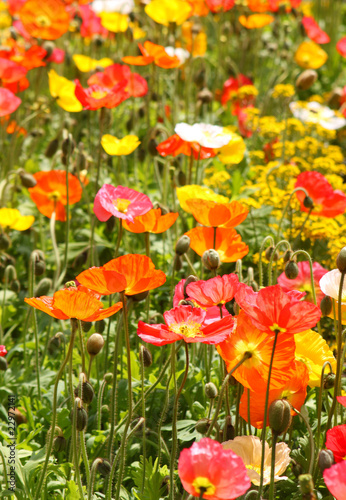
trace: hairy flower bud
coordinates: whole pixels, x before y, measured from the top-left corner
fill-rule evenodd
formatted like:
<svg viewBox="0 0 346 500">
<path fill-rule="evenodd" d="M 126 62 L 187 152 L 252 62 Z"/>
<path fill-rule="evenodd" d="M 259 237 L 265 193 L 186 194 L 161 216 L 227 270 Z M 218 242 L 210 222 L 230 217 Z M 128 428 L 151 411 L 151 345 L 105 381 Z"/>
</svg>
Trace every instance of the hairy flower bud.
<svg viewBox="0 0 346 500">
<path fill-rule="evenodd" d="M 341 273 L 346 273 L 346 247 L 343 247 L 339 253 L 336 259 L 336 263 L 337 267 Z"/>
<path fill-rule="evenodd" d="M 95 333 L 91 335 L 87 341 L 87 349 L 88 353 L 90 356 L 94 356 L 98 354 L 102 349 L 104 345 L 104 338 L 99 333 Z"/>
<path fill-rule="evenodd" d="M 90 382 L 86 381 L 82 383 L 82 396 L 81 398 L 83 402 L 84 403 L 88 405 L 91 403 L 95 395 L 94 390 Z M 75 388 L 74 393 L 76 397 L 80 397 L 80 384 L 77 384 L 79 385 Z"/>
<path fill-rule="evenodd" d="M 271 428 L 273 433 L 277 435 L 283 434 L 289 427 L 291 423 L 292 418 L 291 413 L 291 407 L 290 403 L 286 400 L 282 399 L 277 399 L 272 402 L 269 408 L 269 424 Z"/>
<path fill-rule="evenodd" d="M 320 304 L 320 308 L 323 316 L 328 316 L 332 311 L 333 305 L 331 297 L 330 297 L 326 295 L 326 296 L 323 297 Z"/>
<path fill-rule="evenodd" d="M 0 232 L 0 250 L 6 250 L 10 247 L 11 243 L 11 239 L 10 238 L 6 233 L 2 232 L 1 234 Z"/>
<path fill-rule="evenodd" d="M 37 182 L 34 176 L 31 174 L 22 170 L 19 174 L 22 186 L 26 188 L 31 188 L 36 186 Z"/>
<path fill-rule="evenodd" d="M 294 252 L 291 250 L 289 249 L 284 253 L 283 258 L 284 263 L 286 263 L 291 260 L 291 258 Z"/>
<path fill-rule="evenodd" d="M 49 278 L 44 278 L 40 280 L 36 287 L 34 291 L 34 296 L 37 297 L 41 296 L 48 295 L 50 288 L 51 290 L 52 284 L 52 280 Z"/>
<path fill-rule="evenodd" d="M 298 477 L 299 483 L 300 488 L 302 495 L 305 495 L 313 493 L 314 487 L 312 476 L 309 474 L 303 474 Z"/>
<path fill-rule="evenodd" d="M 7 359 L 6 361 L 5 357 L 0 357 L 0 371 L 6 371 L 8 367 Z"/>
<path fill-rule="evenodd" d="M 111 384 L 113 381 L 113 374 L 111 373 L 106 373 L 104 376 L 104 381 L 105 379 L 106 383 Z"/>
<path fill-rule="evenodd" d="M 61 339 L 60 335 L 55 335 L 55 336 L 51 338 L 48 342 L 48 346 L 47 349 L 49 354 L 52 355 L 56 353 L 59 349 L 61 344 Z"/>
<path fill-rule="evenodd" d="M 325 449 L 320 451 L 318 459 L 318 464 L 322 474 L 323 474 L 324 470 L 325 470 L 331 467 L 335 462 L 334 455 L 332 451 L 333 450 Z"/>
<path fill-rule="evenodd" d="M 45 154 L 46 158 L 50 158 L 49 159 L 53 157 L 57 151 L 59 146 L 59 138 L 57 137 L 52 140 L 48 144 L 44 154 Z"/>
<path fill-rule="evenodd" d="M 220 257 L 217 251 L 213 249 L 209 249 L 204 252 L 202 256 L 202 262 L 205 268 L 209 270 L 217 270 L 220 266 L 221 264 Z"/>
<path fill-rule="evenodd" d="M 297 278 L 299 274 L 299 270 L 298 265 L 293 261 L 291 260 L 287 262 L 284 272 L 286 277 L 289 279 L 295 279 Z"/>
<path fill-rule="evenodd" d="M 323 384 L 323 388 L 328 390 L 329 389 L 333 388 L 335 384 L 335 379 L 336 377 L 334 373 L 329 373 L 325 375 L 324 374 Z"/>
<path fill-rule="evenodd" d="M 304 201 L 303 199 L 303 204 L 305 208 L 312 209 L 314 207 L 314 203 L 312 198 L 309 196 L 305 196 Z"/>
<path fill-rule="evenodd" d="M 224 440 L 226 441 L 233 440 L 235 436 L 235 431 L 234 427 L 232 423 L 232 417 L 229 415 L 227 415 L 225 421 L 224 427 L 223 430 Z"/>
<path fill-rule="evenodd" d="M 185 235 L 183 235 L 177 242 L 175 248 L 175 250 L 176 254 L 181 255 L 185 254 L 189 249 L 190 247 L 190 240 L 189 236 Z"/>
<path fill-rule="evenodd" d="M 204 435 L 205 434 L 208 432 L 211 422 L 211 420 L 206 418 L 203 418 L 196 422 L 196 424 L 195 428 L 199 433 Z"/>
<path fill-rule="evenodd" d="M 102 458 L 103 459 L 99 459 L 99 461 L 97 464 L 96 470 L 103 476 L 108 476 L 110 473 L 111 469 L 111 465 L 109 461 Z"/>
<path fill-rule="evenodd" d="M 87 426 L 88 416 L 86 410 L 82 407 L 77 407 L 76 420 L 76 429 L 81 432 L 81 431 L 85 430 Z M 73 422 L 73 417 L 74 411 L 73 409 L 70 414 L 70 418 Z"/>
<path fill-rule="evenodd" d="M 144 367 L 150 367 L 152 363 L 152 355 L 149 349 L 142 345 L 141 344 L 139 354 L 141 363 L 143 363 Z"/>
<path fill-rule="evenodd" d="M 214 383 L 210 382 L 206 384 L 204 390 L 206 397 L 210 398 L 208 399 L 213 399 L 217 397 L 218 395 L 218 390 Z"/>
<path fill-rule="evenodd" d="M 317 72 L 311 69 L 307 69 L 300 74 L 296 80 L 295 85 L 298 90 L 308 90 L 316 81 L 318 77 L 318 76 Z"/>
<path fill-rule="evenodd" d="M 82 330 L 83 332 L 88 333 L 92 327 L 92 322 L 82 321 L 81 320 L 81 324 Z"/>
<path fill-rule="evenodd" d="M 188 285 L 191 283 L 199 281 L 199 278 L 193 275 L 189 275 L 187 279 L 185 281 L 183 289 L 184 291 L 184 297 L 186 298 L 188 297 L 187 292 L 186 290 Z"/>
<path fill-rule="evenodd" d="M 59 435 L 55 437 L 53 441 L 53 447 L 54 451 L 58 453 L 65 450 L 66 446 L 67 443 L 65 438 L 62 436 Z"/>
<path fill-rule="evenodd" d="M 40 276 L 44 273 L 46 269 L 46 265 L 44 260 L 36 260 L 34 266 L 34 272 L 35 276 Z"/>
<path fill-rule="evenodd" d="M 102 334 L 104 332 L 106 324 L 104 320 L 100 320 L 95 323 L 95 329 L 98 333 Z"/>
<path fill-rule="evenodd" d="M 267 259 L 269 262 L 275 250 L 275 253 L 273 257 L 273 261 L 276 262 L 279 260 L 279 255 L 277 251 L 276 252 L 274 246 L 270 246 L 266 249 L 265 254 L 266 261 Z"/>
<path fill-rule="evenodd" d="M 140 302 L 146 300 L 149 294 L 149 290 L 146 291 L 132 295 L 131 294 L 131 299 L 135 302 Z"/>
</svg>

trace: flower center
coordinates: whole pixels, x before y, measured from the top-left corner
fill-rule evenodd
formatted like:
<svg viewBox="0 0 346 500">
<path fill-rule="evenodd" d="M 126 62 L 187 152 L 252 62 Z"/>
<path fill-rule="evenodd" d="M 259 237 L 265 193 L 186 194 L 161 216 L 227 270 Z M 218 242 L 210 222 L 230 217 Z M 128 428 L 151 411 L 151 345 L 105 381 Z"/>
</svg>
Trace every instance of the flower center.
<svg viewBox="0 0 346 500">
<path fill-rule="evenodd" d="M 113 203 L 118 211 L 122 213 L 127 213 L 128 206 L 132 203 L 131 202 L 130 200 L 118 198 L 118 199 L 113 201 Z"/>
<path fill-rule="evenodd" d="M 36 24 L 40 27 L 47 27 L 51 26 L 52 23 L 48 16 L 42 15 L 41 15 L 36 18 Z"/>
<path fill-rule="evenodd" d="M 108 93 L 107 91 L 94 91 L 91 93 L 91 97 L 95 99 L 101 99 L 105 97 Z"/>
<path fill-rule="evenodd" d="M 235 349 L 239 354 L 242 358 L 247 352 L 252 356 L 243 363 L 246 368 L 251 368 L 256 367 L 261 364 L 262 358 L 258 349 L 257 350 L 258 345 L 253 342 L 247 342 L 244 340 L 239 340 L 235 345 Z"/>
<path fill-rule="evenodd" d="M 55 201 L 59 201 L 61 197 L 61 193 L 60 192 L 56 190 L 57 191 L 52 191 L 52 192 L 48 194 L 48 198 L 51 200 Z"/>
<path fill-rule="evenodd" d="M 178 323 L 174 323 L 170 325 L 169 324 L 169 329 L 173 332 L 179 335 L 182 335 L 188 338 L 193 338 L 197 336 L 203 336 L 203 334 L 200 330 L 201 324 L 193 321 L 186 321 L 188 322 Z"/>
<path fill-rule="evenodd" d="M 249 465 L 245 465 L 246 468 L 250 470 L 252 470 L 258 473 L 259 474 L 261 473 L 261 469 L 260 466 L 256 466 L 252 464 L 247 464 Z"/>
<path fill-rule="evenodd" d="M 216 487 L 212 484 L 208 478 L 200 476 L 201 477 L 197 477 L 193 482 L 192 485 L 198 494 L 201 493 L 201 489 L 206 495 L 212 495 L 216 492 Z"/>
<path fill-rule="evenodd" d="M 270 330 L 274 332 L 279 332 L 283 333 L 287 331 L 287 329 L 282 327 L 279 327 L 279 325 L 275 323 L 270 327 L 269 328 Z"/>
</svg>

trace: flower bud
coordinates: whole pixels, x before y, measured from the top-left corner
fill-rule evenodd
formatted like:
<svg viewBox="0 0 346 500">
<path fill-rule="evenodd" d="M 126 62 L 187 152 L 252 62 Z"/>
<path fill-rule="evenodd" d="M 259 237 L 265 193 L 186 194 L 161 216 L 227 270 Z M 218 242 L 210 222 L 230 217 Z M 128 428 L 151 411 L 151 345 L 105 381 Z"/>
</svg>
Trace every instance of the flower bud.
<svg viewBox="0 0 346 500">
<path fill-rule="evenodd" d="M 272 432 L 278 435 L 282 434 L 287 431 L 290 425 L 292 420 L 291 411 L 291 406 L 287 400 L 283 399 L 277 399 L 272 402 L 269 408 L 269 424 L 272 430 Z"/>
<path fill-rule="evenodd" d="M 52 355 L 56 353 L 59 349 L 61 344 L 61 339 L 60 335 L 56 335 L 49 340 L 47 349 L 49 354 Z"/>
<path fill-rule="evenodd" d="M 205 394 L 207 398 L 212 399 L 216 398 L 218 395 L 218 390 L 214 383 L 210 382 L 205 385 L 204 390 Z"/>
<path fill-rule="evenodd" d="M 178 172 L 177 179 L 180 186 L 185 186 L 186 184 L 186 175 L 181 168 Z"/>
<path fill-rule="evenodd" d="M 346 247 L 343 247 L 339 253 L 336 259 L 336 263 L 337 267 L 341 273 L 346 273 Z"/>
<path fill-rule="evenodd" d="M 305 196 L 303 203 L 304 207 L 310 209 L 312 209 L 314 207 L 314 203 L 312 198 L 309 196 Z"/>
<path fill-rule="evenodd" d="M 294 252 L 291 250 L 289 249 L 284 253 L 283 258 L 284 263 L 286 263 L 291 260 L 291 258 Z"/>
<path fill-rule="evenodd" d="M 113 374 L 111 373 L 106 373 L 104 376 L 104 381 L 105 379 L 106 383 L 111 384 L 113 381 Z"/>
<path fill-rule="evenodd" d="M 189 236 L 185 235 L 183 235 L 177 242 L 175 248 L 175 250 L 176 254 L 181 255 L 185 254 L 189 249 L 190 247 L 190 240 Z"/>
<path fill-rule="evenodd" d="M 77 407 L 76 420 L 76 429 L 81 432 L 81 431 L 85 430 L 87 426 L 88 416 L 86 410 L 82 407 Z M 70 418 L 73 422 L 73 416 L 74 410 L 72 410 L 70 414 Z"/>
<path fill-rule="evenodd" d="M 59 436 L 59 435 L 55 437 L 53 441 L 53 447 L 54 451 L 58 453 L 65 450 L 66 446 L 66 440 L 63 436 Z"/>
<path fill-rule="evenodd" d="M 302 473 L 303 475 L 304 470 L 302 466 L 297 462 L 293 460 L 292 459 L 291 466 L 292 471 L 296 478 L 298 478 Z"/>
<path fill-rule="evenodd" d="M 36 260 L 34 266 L 34 272 L 35 276 L 40 276 L 44 273 L 46 269 L 46 265 L 44 260 Z"/>
<path fill-rule="evenodd" d="M 180 255 L 176 254 L 175 253 L 175 257 L 173 265 L 175 271 L 180 271 L 182 267 L 182 260 Z"/>
<path fill-rule="evenodd" d="M 45 41 L 42 45 L 46 52 L 45 59 L 49 58 L 52 54 L 55 48 L 55 44 L 51 41 Z"/>
<path fill-rule="evenodd" d="M 152 363 L 152 355 L 149 349 L 142 345 L 141 344 L 139 354 L 141 363 L 143 363 L 144 367 L 150 367 Z"/>
<path fill-rule="evenodd" d="M 313 480 L 311 474 L 303 474 L 298 477 L 298 479 L 300 488 L 302 495 L 307 495 L 313 493 L 314 487 Z"/>
<path fill-rule="evenodd" d="M 333 450 L 325 449 L 320 451 L 318 459 L 318 464 L 322 474 L 323 474 L 324 470 L 325 470 L 331 467 L 335 462 L 334 455 L 332 451 Z"/>
<path fill-rule="evenodd" d="M 193 275 L 189 275 L 187 279 L 185 281 L 183 289 L 184 293 L 184 297 L 187 298 L 188 296 L 188 295 L 186 290 L 188 285 L 191 283 L 199 281 L 199 278 Z"/>
<path fill-rule="evenodd" d="M 62 143 L 62 152 L 64 156 L 68 156 L 72 154 L 75 148 L 75 142 L 71 133 L 66 133 L 66 135 Z"/>
<path fill-rule="evenodd" d="M 135 302 L 140 302 L 146 300 L 149 294 L 149 290 L 146 291 L 132 295 L 131 294 L 131 299 Z"/>
<path fill-rule="evenodd" d="M 27 421 L 27 420 L 26 416 L 22 413 L 16 407 L 14 411 L 14 416 L 17 426 L 21 425 L 22 423 L 26 423 Z"/>
<path fill-rule="evenodd" d="M 87 351 L 90 356 L 94 356 L 98 354 L 102 349 L 104 345 L 104 338 L 99 333 L 95 333 L 91 335 L 87 341 Z"/>
<path fill-rule="evenodd" d="M 204 435 L 205 434 L 208 432 L 211 422 L 211 420 L 206 418 L 203 418 L 196 422 L 195 428 L 199 433 Z"/>
<path fill-rule="evenodd" d="M 224 440 L 226 441 L 233 440 L 235 436 L 235 431 L 234 427 L 232 423 L 232 419 L 230 415 L 227 415 L 225 420 L 225 424 L 223 430 Z"/>
<path fill-rule="evenodd" d="M 11 244 L 11 240 L 9 236 L 6 233 L 2 232 L 0 234 L 0 250 L 4 250 L 5 251 L 9 248 Z"/>
<path fill-rule="evenodd" d="M 336 377 L 334 373 L 329 373 L 325 375 L 324 374 L 323 384 L 323 388 L 328 390 L 329 389 L 333 388 L 335 384 L 335 379 Z"/>
<path fill-rule="evenodd" d="M 333 305 L 331 297 L 330 297 L 326 295 L 326 296 L 323 297 L 320 304 L 320 308 L 323 316 L 328 316 L 332 311 Z"/>
<path fill-rule="evenodd" d="M 48 278 L 44 278 L 40 280 L 36 287 L 34 291 L 34 296 L 37 297 L 45 295 L 47 295 L 52 286 L 52 280 Z"/>
<path fill-rule="evenodd" d="M 0 357 L 0 371 L 6 371 L 8 367 L 8 365 L 7 361 L 4 357 Z"/>
<path fill-rule="evenodd" d="M 19 174 L 21 182 L 23 187 L 27 188 L 31 188 L 36 186 L 37 182 L 34 176 L 31 174 L 27 172 L 23 171 L 22 170 Z"/>
<path fill-rule="evenodd" d="M 202 262 L 205 268 L 209 270 L 217 270 L 220 266 L 221 264 L 220 257 L 217 251 L 213 249 L 209 249 L 204 252 L 202 258 Z"/>
<path fill-rule="evenodd" d="M 318 77 L 318 76 L 317 72 L 311 69 L 309 69 L 304 71 L 300 74 L 296 80 L 295 85 L 298 90 L 308 90 L 316 81 Z"/>
<path fill-rule="evenodd" d="M 274 246 L 270 246 L 266 249 L 265 254 L 266 261 L 267 259 L 269 262 L 273 254 L 275 249 Z M 277 251 L 275 251 L 275 253 L 273 257 L 273 261 L 276 262 L 279 260 L 279 255 Z"/>
<path fill-rule="evenodd" d="M 287 262 L 284 272 L 285 272 L 285 276 L 289 279 L 295 279 L 297 278 L 299 274 L 299 270 L 298 265 L 293 261 L 291 260 Z"/>
<path fill-rule="evenodd" d="M 10 288 L 14 293 L 18 294 L 20 290 L 20 282 L 16 279 L 11 282 Z"/>
<path fill-rule="evenodd" d="M 83 332 L 87 333 L 91 330 L 92 326 L 92 322 L 85 321 L 81 321 L 81 327 Z"/>
<path fill-rule="evenodd" d="M 110 473 L 111 469 L 111 465 L 109 461 L 102 458 L 101 460 L 100 458 L 96 468 L 97 472 L 98 472 L 103 476 L 108 476 Z"/>
<path fill-rule="evenodd" d="M 52 140 L 49 143 L 46 149 L 44 155 L 45 153 L 46 158 L 50 158 L 49 159 L 53 157 L 57 151 L 59 146 L 59 138 L 57 137 Z"/>
<path fill-rule="evenodd" d="M 184 305 L 188 306 L 195 307 L 195 304 L 191 301 L 189 300 L 183 299 L 179 301 L 178 306 L 186 306 Z"/>
<path fill-rule="evenodd" d="M 91 384 L 87 381 L 86 381 L 82 383 L 82 398 L 81 398 L 83 402 L 84 403 L 88 405 L 91 403 L 94 397 L 94 390 Z M 79 385 L 75 388 L 74 393 L 76 397 L 80 397 L 80 384 L 77 384 Z"/>
<path fill-rule="evenodd" d="M 102 334 L 104 332 L 106 323 L 105 322 L 104 320 L 100 320 L 95 323 L 95 329 L 98 333 Z"/>
<path fill-rule="evenodd" d="M 159 155 L 158 154 L 157 147 L 157 143 L 155 139 L 153 138 L 149 140 L 148 145 L 148 150 L 150 154 L 150 155 L 155 156 Z"/>
<path fill-rule="evenodd" d="M 201 101 L 202 104 L 208 104 L 212 102 L 213 98 L 213 93 L 207 88 L 203 88 L 202 90 L 198 92 L 197 97 L 198 100 Z"/>
</svg>

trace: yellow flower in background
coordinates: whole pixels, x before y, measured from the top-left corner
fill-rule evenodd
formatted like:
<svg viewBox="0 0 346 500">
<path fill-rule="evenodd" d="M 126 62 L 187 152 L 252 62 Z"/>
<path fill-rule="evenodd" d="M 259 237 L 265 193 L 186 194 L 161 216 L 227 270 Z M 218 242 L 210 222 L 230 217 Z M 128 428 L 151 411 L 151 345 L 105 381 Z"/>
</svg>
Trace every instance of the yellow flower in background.
<svg viewBox="0 0 346 500">
<path fill-rule="evenodd" d="M 196 198 L 197 199 L 209 200 L 220 203 L 228 203 L 230 198 L 223 196 L 216 193 L 210 189 L 199 185 L 187 185 L 182 187 L 176 188 L 176 192 L 181 208 L 188 213 L 192 213 L 189 207 L 186 202 L 187 200 Z"/>
<path fill-rule="evenodd" d="M 192 13 L 192 9 L 190 5 L 186 2 L 182 0 L 153 0 L 145 7 L 145 11 L 148 16 L 156 22 L 165 26 L 169 26 L 170 23 L 175 23 L 180 26 Z"/>
<path fill-rule="evenodd" d="M 300 44 L 297 50 L 294 57 L 295 62 L 300 66 L 305 69 L 317 69 L 321 67 L 327 61 L 328 57 L 327 53 L 322 49 L 319 45 L 312 41 L 305 41 Z"/>
<path fill-rule="evenodd" d="M 194 26 L 192 22 L 187 21 L 182 24 L 182 47 L 189 51 L 192 55 L 194 57 L 200 56 L 204 56 L 206 52 L 207 48 L 207 37 L 205 32 L 201 30 L 196 34 L 191 32 Z"/>
<path fill-rule="evenodd" d="M 139 24 L 136 20 L 135 22 L 131 22 L 129 23 L 129 27 L 131 28 L 134 40 L 139 40 L 137 39 L 145 38 L 147 34 L 146 33 L 139 25 Z"/>
<path fill-rule="evenodd" d="M 232 138 L 228 144 L 222 147 L 219 151 L 219 158 L 222 163 L 227 164 L 239 164 L 243 160 L 246 149 L 245 143 L 242 137 L 234 133 L 230 132 L 232 136 Z M 230 131 L 226 128 L 228 132 Z"/>
<path fill-rule="evenodd" d="M 57 74 L 54 70 L 50 70 L 48 74 L 49 80 L 49 89 L 52 97 L 56 98 L 56 101 L 59 106 L 66 111 L 71 112 L 78 112 L 82 111 L 83 107 L 79 100 L 75 97 L 75 83 Z"/>
<path fill-rule="evenodd" d="M 101 140 L 101 144 L 108 155 L 115 156 L 128 155 L 132 153 L 140 144 L 138 137 L 134 135 L 128 135 L 121 139 L 120 139 L 108 134 L 103 136 Z"/>
<path fill-rule="evenodd" d="M 294 339 L 295 337 L 296 349 L 295 356 L 296 360 L 301 361 L 306 364 L 309 372 L 309 387 L 319 387 L 323 365 L 327 360 L 331 363 L 334 373 L 336 369 L 336 361 L 332 352 L 326 342 L 320 334 L 310 329 L 306 331 L 295 334 Z M 326 369 L 325 374 L 329 373 L 329 369 Z"/>
<path fill-rule="evenodd" d="M 72 56 L 75 63 L 79 71 L 84 72 L 89 72 L 99 67 L 105 68 L 109 66 L 114 64 L 114 62 L 109 58 L 103 58 L 99 60 L 96 60 L 84 55 L 80 55 L 76 54 Z"/>
<path fill-rule="evenodd" d="M 6 2 L 0 1 L 0 29 L 4 29 L 10 27 L 12 24 L 12 19 L 8 12 L 8 7 Z"/>
<path fill-rule="evenodd" d="M 128 20 L 128 16 L 117 12 L 100 12 L 101 24 L 102 26 L 109 31 L 116 33 L 121 32 L 125 32 L 129 26 Z"/>
<path fill-rule="evenodd" d="M 241 25 L 248 29 L 255 29 L 264 27 L 270 24 L 274 21 L 274 17 L 268 14 L 254 14 L 247 17 L 245 15 L 241 15 L 238 19 Z"/>
<path fill-rule="evenodd" d="M 22 216 L 19 211 L 20 210 L 8 208 L 0 208 L 0 226 L 4 228 L 8 228 L 13 229 L 19 231 L 24 231 L 31 227 L 35 220 L 34 216 Z"/>
<path fill-rule="evenodd" d="M 277 84 L 274 88 L 272 94 L 273 98 L 277 98 L 281 97 L 288 98 L 293 97 L 295 94 L 295 89 L 293 85 L 289 84 Z"/>
</svg>

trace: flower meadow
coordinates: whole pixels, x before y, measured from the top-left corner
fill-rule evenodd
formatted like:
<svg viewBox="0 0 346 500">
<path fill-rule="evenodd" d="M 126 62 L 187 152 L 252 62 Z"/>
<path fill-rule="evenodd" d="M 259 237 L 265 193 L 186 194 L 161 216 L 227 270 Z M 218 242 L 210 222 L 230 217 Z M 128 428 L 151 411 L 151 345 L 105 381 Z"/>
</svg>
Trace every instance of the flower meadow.
<svg viewBox="0 0 346 500">
<path fill-rule="evenodd" d="M 225 500 L 346 499 L 346 5 L 340 0 L 0 0 L 0 498 L 24 500 Z"/>
</svg>

